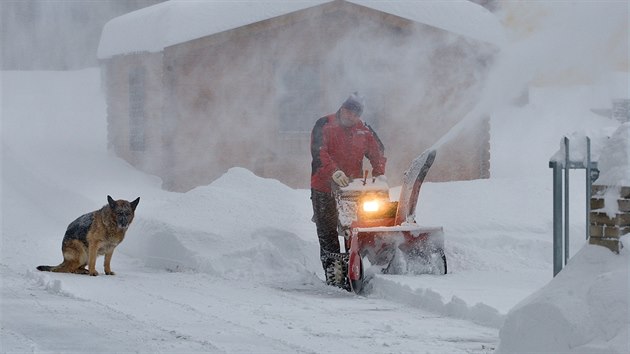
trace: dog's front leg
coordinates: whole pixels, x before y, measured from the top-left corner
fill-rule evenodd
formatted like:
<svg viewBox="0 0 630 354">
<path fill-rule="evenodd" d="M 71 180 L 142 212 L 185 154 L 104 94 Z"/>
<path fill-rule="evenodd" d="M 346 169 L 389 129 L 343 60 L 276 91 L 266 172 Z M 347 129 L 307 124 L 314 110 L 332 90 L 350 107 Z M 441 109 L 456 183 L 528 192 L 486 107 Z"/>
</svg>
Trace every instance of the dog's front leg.
<svg viewBox="0 0 630 354">
<path fill-rule="evenodd" d="M 113 248 L 112 250 L 106 253 L 104 259 L 104 266 L 105 274 L 110 275 L 115 275 L 115 274 L 112 270 L 111 272 L 110 264 L 113 253 Z"/>
<path fill-rule="evenodd" d="M 96 261 L 98 254 L 98 250 L 99 246 L 98 242 L 94 241 L 96 242 L 90 242 L 88 248 L 88 271 L 91 276 L 96 276 L 99 274 L 96 269 Z"/>
</svg>

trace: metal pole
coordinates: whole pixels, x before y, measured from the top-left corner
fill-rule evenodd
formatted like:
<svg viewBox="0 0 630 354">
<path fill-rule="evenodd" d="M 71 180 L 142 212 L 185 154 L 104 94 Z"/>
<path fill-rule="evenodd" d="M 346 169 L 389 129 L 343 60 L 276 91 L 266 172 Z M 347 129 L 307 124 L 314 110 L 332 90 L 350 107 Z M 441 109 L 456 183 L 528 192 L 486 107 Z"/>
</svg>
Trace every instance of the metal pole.
<svg viewBox="0 0 630 354">
<path fill-rule="evenodd" d="M 569 156 L 569 139 L 566 137 L 564 137 L 565 149 L 565 162 L 564 166 L 565 170 L 564 189 L 564 240 L 564 262 L 565 266 L 568 262 L 569 256 L 569 169 L 570 171 L 569 164 L 570 163 Z"/>
<path fill-rule="evenodd" d="M 561 167 L 557 161 L 552 161 L 549 166 L 553 168 L 553 274 L 554 278 L 563 268 L 562 260 L 562 182 Z"/>
<path fill-rule="evenodd" d="M 590 137 L 586 137 L 587 147 L 587 152 L 586 175 L 586 228 L 585 232 L 586 236 L 586 240 L 588 240 L 590 235 L 590 216 L 591 186 L 592 182 L 591 181 L 591 142 Z"/>
</svg>

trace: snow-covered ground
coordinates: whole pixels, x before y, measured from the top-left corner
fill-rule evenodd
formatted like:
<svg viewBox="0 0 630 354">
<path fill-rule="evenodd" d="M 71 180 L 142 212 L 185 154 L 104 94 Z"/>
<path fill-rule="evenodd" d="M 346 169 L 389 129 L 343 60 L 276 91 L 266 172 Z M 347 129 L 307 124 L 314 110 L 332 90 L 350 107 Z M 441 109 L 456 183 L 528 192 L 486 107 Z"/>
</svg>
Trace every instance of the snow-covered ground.
<svg viewBox="0 0 630 354">
<path fill-rule="evenodd" d="M 159 179 L 139 172 L 107 150 L 105 108 L 98 69 L 70 72 L 2 72 L 2 228 L 0 274 L 2 278 L 0 352 L 377 352 L 490 353 L 501 344 L 505 351 L 527 350 L 527 343 L 535 340 L 566 351 L 628 352 L 628 247 L 619 256 L 597 246 L 585 246 L 583 174 L 576 170 L 571 186 L 571 253 L 575 255 L 561 275 L 552 281 L 551 175 L 547 165 L 562 136 L 575 130 L 613 130 L 620 124 L 588 112 L 588 93 L 582 89 L 570 93 L 584 107 L 575 127 L 576 116 L 564 117 L 562 100 L 545 99 L 520 108 L 507 108 L 493 125 L 493 147 L 502 149 L 491 162 L 500 179 L 424 184 L 417 213 L 420 224 L 444 226 L 450 274 L 410 276 L 377 275 L 368 294 L 359 296 L 324 285 L 308 191 L 292 189 L 276 181 L 258 177 L 246 170 L 236 167 L 214 182 L 183 194 L 161 191 Z M 133 225 L 112 259 L 112 268 L 118 275 L 93 277 L 38 272 L 36 265 L 57 265 L 61 260 L 60 243 L 67 224 L 80 215 L 104 206 L 108 193 L 116 199 L 141 199 Z M 554 135 L 544 114 L 529 113 L 555 111 Z M 519 131 L 526 145 L 513 138 L 515 126 L 528 127 Z M 507 317 L 508 311 L 525 299 L 514 311 L 516 318 Z M 531 138 L 543 129 L 546 135 L 533 142 Z M 565 95 L 568 89 L 544 95 Z M 533 334 L 522 332 L 524 322 Z M 606 325 L 584 333 L 599 323 Z M 548 300 L 539 306 L 537 298 Z M 514 158 L 526 153 L 528 159 Z M 102 257 L 96 268 L 102 270 Z M 558 336 L 551 326 L 558 326 Z"/>
</svg>

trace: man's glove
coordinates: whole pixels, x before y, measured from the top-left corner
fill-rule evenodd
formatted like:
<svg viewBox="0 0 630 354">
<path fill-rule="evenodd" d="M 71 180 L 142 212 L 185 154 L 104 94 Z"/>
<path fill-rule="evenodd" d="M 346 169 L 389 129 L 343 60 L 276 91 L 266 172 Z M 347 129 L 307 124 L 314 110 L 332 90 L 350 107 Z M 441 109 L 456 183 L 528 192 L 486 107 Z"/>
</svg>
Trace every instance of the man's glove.
<svg viewBox="0 0 630 354">
<path fill-rule="evenodd" d="M 333 173 L 332 178 L 335 183 L 341 187 L 345 187 L 349 185 L 350 180 L 349 179 L 343 171 L 339 170 L 338 170 Z"/>
</svg>

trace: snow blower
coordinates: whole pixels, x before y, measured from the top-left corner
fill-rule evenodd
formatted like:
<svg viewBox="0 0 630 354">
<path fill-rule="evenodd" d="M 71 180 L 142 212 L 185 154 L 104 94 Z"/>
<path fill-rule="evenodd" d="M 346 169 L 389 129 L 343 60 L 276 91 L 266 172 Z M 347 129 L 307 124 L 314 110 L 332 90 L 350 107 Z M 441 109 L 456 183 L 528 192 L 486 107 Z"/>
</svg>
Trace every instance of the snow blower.
<svg viewBox="0 0 630 354">
<path fill-rule="evenodd" d="M 436 156 L 435 150 L 427 150 L 413 160 L 409 169 L 405 172 L 398 201 L 389 201 L 389 187 L 386 182 L 378 178 L 367 178 L 367 174 L 362 180 L 355 179 L 346 187 L 335 189 L 335 195 L 339 215 L 338 230 L 340 235 L 344 237 L 346 252 L 331 255 L 332 260 L 326 271 L 327 283 L 359 294 L 367 282 L 365 271 L 368 267 L 378 266 L 384 274 L 446 274 L 447 268 L 442 227 L 426 227 L 416 224 L 415 211 L 421 185 Z"/>
</svg>

